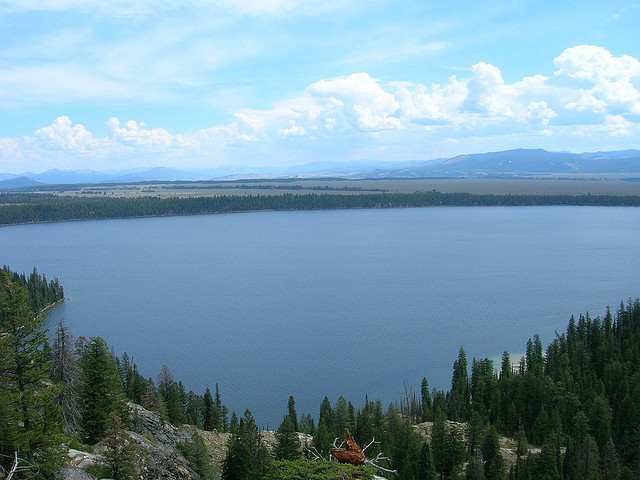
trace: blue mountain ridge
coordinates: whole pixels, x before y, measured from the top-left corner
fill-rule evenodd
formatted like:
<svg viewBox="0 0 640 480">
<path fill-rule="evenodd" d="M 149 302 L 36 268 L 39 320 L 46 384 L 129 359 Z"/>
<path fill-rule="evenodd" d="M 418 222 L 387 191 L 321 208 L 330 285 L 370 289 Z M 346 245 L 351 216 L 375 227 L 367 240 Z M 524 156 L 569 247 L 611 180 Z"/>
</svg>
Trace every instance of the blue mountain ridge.
<svg viewBox="0 0 640 480">
<path fill-rule="evenodd" d="M 626 150 L 602 152 L 573 153 L 567 152 L 551 152 L 541 149 L 517 149 L 511 150 L 466 155 L 422 161 L 382 161 L 318 162 L 288 167 L 262 167 L 232 166 L 195 170 L 185 170 L 161 167 L 120 171 L 66 170 L 54 169 L 40 173 L 0 174 L 0 190 L 20 189 L 43 184 L 68 184 L 129 183 L 151 181 L 186 181 L 252 179 L 261 178 L 288 178 L 333 177 L 357 179 L 366 178 L 477 177 L 524 176 L 540 174 L 640 173 L 640 150 Z"/>
</svg>

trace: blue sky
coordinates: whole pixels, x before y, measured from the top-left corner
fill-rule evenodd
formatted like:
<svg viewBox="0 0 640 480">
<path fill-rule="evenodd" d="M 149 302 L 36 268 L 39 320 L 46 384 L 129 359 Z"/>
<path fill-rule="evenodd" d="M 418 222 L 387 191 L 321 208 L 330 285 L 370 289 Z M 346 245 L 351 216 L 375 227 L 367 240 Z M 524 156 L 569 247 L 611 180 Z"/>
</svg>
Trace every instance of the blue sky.
<svg viewBox="0 0 640 480">
<path fill-rule="evenodd" d="M 194 169 L 224 166 L 287 166 L 318 161 L 417 160 L 515 148 L 541 148 L 574 152 L 640 148 L 640 1 L 496 1 L 274 0 L 0 0 L 0 173 L 40 172 L 54 168 L 104 170 L 158 166 Z"/>
</svg>

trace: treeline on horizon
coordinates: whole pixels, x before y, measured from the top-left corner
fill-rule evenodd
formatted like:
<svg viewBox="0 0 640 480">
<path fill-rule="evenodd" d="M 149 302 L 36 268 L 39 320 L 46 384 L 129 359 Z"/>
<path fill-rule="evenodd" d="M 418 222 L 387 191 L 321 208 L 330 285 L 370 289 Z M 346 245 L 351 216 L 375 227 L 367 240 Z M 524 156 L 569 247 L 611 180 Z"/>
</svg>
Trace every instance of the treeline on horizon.
<svg viewBox="0 0 640 480">
<path fill-rule="evenodd" d="M 311 465 L 327 465 L 307 457 L 327 457 L 335 438 L 342 438 L 347 427 L 361 447 L 377 440 L 366 453 L 369 459 L 381 453 L 390 459 L 383 466 L 396 471 L 399 479 L 536 480 L 631 480 L 640 477 L 640 300 L 623 302 L 613 314 L 608 308 L 604 318 L 580 315 L 577 320 L 572 316 L 566 329 L 545 348 L 536 334 L 527 342 L 524 356 L 515 363 L 504 351 L 499 368 L 488 358 L 468 360 L 462 346 L 454 363 L 450 391 L 431 389 L 425 377 L 418 392 L 405 385 L 404 397 L 387 406 L 366 397 L 359 408 L 341 396 L 333 403 L 325 396 L 317 416 L 296 413 L 295 399 L 290 395 L 272 452 L 266 448 L 250 411 L 238 416 L 222 404 L 217 383 L 213 394 L 208 387 L 202 395 L 189 391 L 164 366 L 156 380 L 143 377 L 130 356 L 116 357 L 101 337 L 74 339 L 62 321 L 49 341 L 42 316 L 32 310 L 31 290 L 6 266 L 0 272 L 0 469 L 8 471 L 14 450 L 38 465 L 42 478 L 48 478 L 65 460 L 60 445 L 112 445 L 129 424 L 128 400 L 156 412 L 171 425 L 192 424 L 203 430 L 232 433 L 221 474 L 225 480 L 335 478 L 335 470 L 323 476 L 308 473 Z M 204 478 L 216 477 L 201 440 L 197 436 L 192 444 L 181 446 L 192 466 Z M 511 465 L 504 462 L 498 435 L 514 439 L 515 460 Z M 314 436 L 306 459 L 301 456 L 297 431 Z M 430 421 L 429 441 L 414 426 Z M 120 456 L 118 461 L 130 464 L 135 465 L 133 457 Z M 367 479 L 372 470 L 364 469 Z M 134 478 L 122 475 L 109 478 Z"/>
<path fill-rule="evenodd" d="M 444 193 L 431 191 L 413 193 L 321 194 L 316 193 L 271 195 L 231 195 L 188 197 L 160 197 L 156 196 L 122 197 L 77 197 L 48 194 L 12 193 L 0 193 L 0 225 L 76 220 L 205 214 L 270 210 L 317 210 L 375 208 L 393 208 L 439 206 L 558 206 L 562 205 L 581 206 L 640 206 L 640 196 L 592 195 L 535 195 Z"/>
</svg>

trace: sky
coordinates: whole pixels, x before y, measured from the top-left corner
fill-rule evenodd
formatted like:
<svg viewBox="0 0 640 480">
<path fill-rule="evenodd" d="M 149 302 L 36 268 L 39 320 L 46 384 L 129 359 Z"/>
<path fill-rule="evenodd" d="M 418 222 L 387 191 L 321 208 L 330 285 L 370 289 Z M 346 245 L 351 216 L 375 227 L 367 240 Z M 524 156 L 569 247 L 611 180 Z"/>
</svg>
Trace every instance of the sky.
<svg viewBox="0 0 640 480">
<path fill-rule="evenodd" d="M 41 172 L 56 168 L 66 170 L 118 170 L 161 166 L 190 170 L 231 166 L 282 167 L 317 162 L 374 161 L 410 161 L 519 148 L 580 152 L 640 148 L 640 1 L 486 0 L 448 2 L 425 0 L 93 0 L 0 0 L 0 173 Z"/>
</svg>

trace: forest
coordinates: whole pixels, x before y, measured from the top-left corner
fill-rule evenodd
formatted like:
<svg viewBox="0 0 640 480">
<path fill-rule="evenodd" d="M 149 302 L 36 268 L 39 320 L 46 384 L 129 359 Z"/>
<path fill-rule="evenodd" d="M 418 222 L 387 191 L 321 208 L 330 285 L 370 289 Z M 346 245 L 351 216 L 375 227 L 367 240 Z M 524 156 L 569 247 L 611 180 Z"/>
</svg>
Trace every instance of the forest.
<svg viewBox="0 0 640 480">
<path fill-rule="evenodd" d="M 53 332 L 47 332 L 43 310 L 64 297 L 56 279 L 49 282 L 35 270 L 28 276 L 16 274 L 5 266 L 0 272 L 0 478 L 51 478 L 64 463 L 68 447 L 90 450 L 99 444 L 105 446 L 104 463 L 92 471 L 99 478 L 144 478 L 139 470 L 139 454 L 125 435 L 131 424 L 130 406 L 134 403 L 157 413 L 170 425 L 191 424 L 203 431 L 231 433 L 222 465 L 213 465 L 200 438 L 180 447 L 199 478 L 246 479 L 300 479 L 371 478 L 373 473 L 399 479 L 630 480 L 640 477 L 640 300 L 629 300 L 602 318 L 592 318 L 587 314 L 569 318 L 567 327 L 545 348 L 536 334 L 525 344 L 525 356 L 514 360 L 504 351 L 499 367 L 487 358 L 469 360 L 462 346 L 453 363 L 450 390 L 431 389 L 425 376 L 418 391 L 405 385 L 405 395 L 390 405 L 366 397 L 355 404 L 341 396 L 333 403 L 325 396 L 317 416 L 297 413 L 293 396 L 283 403 L 283 420 L 275 435 L 275 444 L 268 449 L 249 410 L 236 414 L 223 404 L 218 384 L 198 394 L 187 390 L 165 365 L 155 380 L 143 377 L 129 355 L 116 356 L 102 337 L 74 338 L 62 321 Z M 328 453 L 344 436 L 347 428 L 359 446 L 368 446 L 366 456 L 391 474 L 370 465 L 357 466 L 338 475 Z M 516 457 L 506 460 L 501 442 L 505 438 L 512 440 Z M 308 434 L 312 440 L 301 450 L 297 431 Z"/>
<path fill-rule="evenodd" d="M 0 225 L 6 225 L 58 221 L 178 215 L 188 215 L 270 210 L 318 210 L 368 208 L 396 208 L 438 206 L 545 206 L 572 205 L 595 206 L 640 206 L 640 196 L 628 195 L 535 195 L 448 193 L 424 191 L 412 193 L 315 193 L 260 195 L 231 195 L 184 197 L 167 197 L 147 196 L 104 198 L 63 196 L 41 193 L 0 193 Z"/>
</svg>

